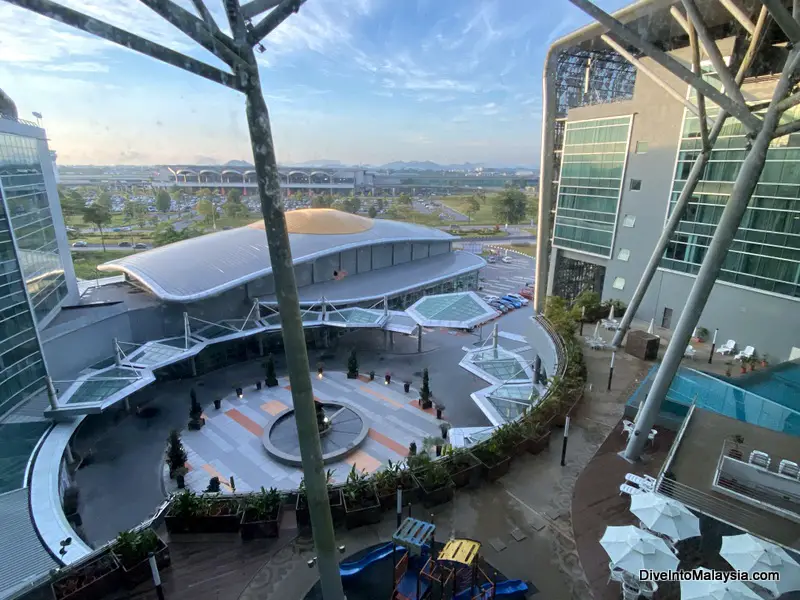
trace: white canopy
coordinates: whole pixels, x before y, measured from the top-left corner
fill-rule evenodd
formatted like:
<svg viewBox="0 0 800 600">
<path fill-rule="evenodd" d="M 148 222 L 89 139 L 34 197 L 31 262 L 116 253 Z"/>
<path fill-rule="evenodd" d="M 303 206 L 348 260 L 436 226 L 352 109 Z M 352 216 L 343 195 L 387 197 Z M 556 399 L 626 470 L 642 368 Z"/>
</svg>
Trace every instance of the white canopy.
<svg viewBox="0 0 800 600">
<path fill-rule="evenodd" d="M 651 492 L 641 494 L 637 494 L 631 497 L 631 512 L 639 518 L 646 528 L 654 532 L 666 535 L 672 540 L 677 541 L 700 535 L 699 519 L 684 506 L 680 503 Z"/>
<path fill-rule="evenodd" d="M 749 534 L 723 537 L 720 555 L 725 560 L 735 569 L 749 573 L 764 572 L 776 572 L 780 574 L 780 581 L 754 581 L 754 583 L 772 592 L 776 597 L 791 591 L 800 590 L 800 565 L 781 547 Z"/>
<path fill-rule="evenodd" d="M 759 596 L 740 581 L 732 581 L 725 582 L 723 578 L 718 576 L 726 575 L 703 567 L 699 567 L 693 571 L 706 575 L 707 579 L 695 581 L 682 581 L 680 585 L 681 591 L 681 600 L 762 600 Z"/>
<path fill-rule="evenodd" d="M 663 540 L 634 526 L 608 526 L 600 541 L 601 545 L 607 553 L 612 563 L 616 567 L 638 576 L 640 570 L 645 569 L 660 571 L 673 570 L 677 568 L 679 561 Z"/>
</svg>

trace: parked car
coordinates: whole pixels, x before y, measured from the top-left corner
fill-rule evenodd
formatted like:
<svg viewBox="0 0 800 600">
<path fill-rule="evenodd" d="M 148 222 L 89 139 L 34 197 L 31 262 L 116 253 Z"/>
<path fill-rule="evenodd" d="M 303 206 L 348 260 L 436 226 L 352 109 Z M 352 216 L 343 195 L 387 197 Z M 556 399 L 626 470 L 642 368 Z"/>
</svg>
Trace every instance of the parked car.
<svg viewBox="0 0 800 600">
<path fill-rule="evenodd" d="M 524 288 L 520 290 L 519 294 L 520 296 L 529 300 L 532 300 L 533 298 L 534 293 L 533 289 L 529 288 Z"/>
<path fill-rule="evenodd" d="M 507 313 L 510 309 L 509 307 L 502 303 L 498 300 L 495 300 L 488 303 L 491 307 L 496 309 L 503 313 Z"/>
<path fill-rule="evenodd" d="M 483 297 L 484 301 L 488 303 L 499 300 L 499 297 L 492 295 L 486 295 L 484 296 Z"/>
<path fill-rule="evenodd" d="M 87 247 L 88 245 L 89 244 L 85 241 L 80 240 L 75 242 L 72 245 L 72 247 Z"/>
<path fill-rule="evenodd" d="M 509 264 L 513 262 L 513 260 L 510 256 L 506 255 L 507 256 L 503 256 L 502 259 L 501 259 L 503 263 Z"/>
<path fill-rule="evenodd" d="M 510 302 L 513 306 L 515 308 L 520 308 L 522 307 L 522 303 L 517 299 L 510 295 L 506 295 L 501 298 L 501 302 L 502 301 Z"/>
<path fill-rule="evenodd" d="M 529 300 L 520 294 L 513 293 L 509 293 L 508 296 L 517 300 L 521 303 L 522 306 L 526 306 L 529 304 Z"/>
<path fill-rule="evenodd" d="M 490 256 L 487 258 L 487 262 L 491 264 L 493 264 L 497 262 L 497 258 L 494 256 Z"/>
<path fill-rule="evenodd" d="M 121 241 L 123 242 L 119 242 L 118 246 L 121 247 L 130 247 L 132 246 L 131 242 L 127 241 Z"/>
<path fill-rule="evenodd" d="M 147 249 L 148 247 L 146 244 L 142 243 L 137 243 L 132 247 L 135 249 Z"/>
<path fill-rule="evenodd" d="M 503 299 L 505 298 L 501 298 L 497 301 L 504 305 L 509 309 L 514 309 L 518 307 L 515 303 L 509 300 Z"/>
</svg>

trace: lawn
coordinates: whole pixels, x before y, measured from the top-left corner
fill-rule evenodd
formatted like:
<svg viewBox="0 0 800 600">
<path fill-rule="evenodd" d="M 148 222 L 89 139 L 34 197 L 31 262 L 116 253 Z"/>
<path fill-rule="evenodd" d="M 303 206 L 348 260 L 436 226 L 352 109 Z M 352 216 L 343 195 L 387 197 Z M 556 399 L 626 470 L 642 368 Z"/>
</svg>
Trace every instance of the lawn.
<svg viewBox="0 0 800 600">
<path fill-rule="evenodd" d="M 511 244 L 500 244 L 503 246 L 508 247 L 516 251 L 527 255 L 532 257 L 536 257 L 536 246 L 534 245 L 518 243 L 513 243 Z"/>
<path fill-rule="evenodd" d="M 236 228 L 246 226 L 256 221 L 263 220 L 263 216 L 259 213 L 250 213 L 247 215 L 234 217 L 222 216 L 218 216 L 216 219 L 216 227 L 218 231 L 225 227 Z M 210 225 L 206 225 L 205 228 L 213 231 L 213 227 Z M 197 225 L 202 226 L 199 222 Z"/>
<path fill-rule="evenodd" d="M 497 219 L 492 215 L 491 197 L 488 196 L 485 203 L 481 202 L 480 210 L 473 215 L 469 224 L 482 225 L 493 225 L 497 223 Z M 436 200 L 446 206 L 463 214 L 463 206 L 465 199 L 470 196 L 453 196 L 449 197 L 438 197 Z"/>
<path fill-rule="evenodd" d="M 80 251 L 72 252 L 72 258 L 75 271 L 76 277 L 80 279 L 94 279 L 98 277 L 105 277 L 113 275 L 112 273 L 98 272 L 96 269 L 97 265 L 122 257 L 130 253 L 132 250 L 121 250 L 115 249 L 104 252 L 102 250 L 96 251 Z"/>
</svg>

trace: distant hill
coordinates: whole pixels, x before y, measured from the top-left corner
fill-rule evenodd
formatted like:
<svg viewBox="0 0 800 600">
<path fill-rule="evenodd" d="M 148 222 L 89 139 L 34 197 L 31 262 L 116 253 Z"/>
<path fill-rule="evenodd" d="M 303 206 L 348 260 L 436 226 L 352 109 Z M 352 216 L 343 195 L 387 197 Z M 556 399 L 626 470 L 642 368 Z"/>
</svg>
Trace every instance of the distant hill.
<svg viewBox="0 0 800 600">
<path fill-rule="evenodd" d="M 326 159 L 317 159 L 319 160 L 314 160 L 297 163 L 292 164 L 287 166 L 304 167 L 334 167 L 345 166 L 342 162 L 338 160 Z"/>
<path fill-rule="evenodd" d="M 247 162 L 247 161 L 236 160 L 232 160 L 225 163 L 224 166 L 229 167 L 250 167 L 254 166 L 252 164 Z"/>
<path fill-rule="evenodd" d="M 532 167 L 512 165 L 501 165 L 484 163 L 441 164 L 430 161 L 395 161 L 381 165 L 377 168 L 386 170 L 435 171 L 445 171 L 449 170 L 456 171 L 473 171 L 478 168 L 501 169 L 521 169 L 536 170 Z"/>
</svg>

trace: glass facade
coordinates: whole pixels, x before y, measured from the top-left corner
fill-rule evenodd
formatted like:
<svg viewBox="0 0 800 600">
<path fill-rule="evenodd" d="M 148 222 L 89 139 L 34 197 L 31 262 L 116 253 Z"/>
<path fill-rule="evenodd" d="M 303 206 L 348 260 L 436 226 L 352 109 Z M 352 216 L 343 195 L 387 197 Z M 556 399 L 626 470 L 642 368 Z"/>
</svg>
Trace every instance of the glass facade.
<svg viewBox="0 0 800 600">
<path fill-rule="evenodd" d="M 628 147 L 632 116 L 627 116 L 566 123 L 553 241 L 554 246 L 610 257 L 611 253 Z"/>
<path fill-rule="evenodd" d="M 46 372 L 36 334 L 36 325 L 32 316 L 25 292 L 24 281 L 11 235 L 9 219 L 5 209 L 6 204 L 0 187 L 0 415 L 4 414 L 24 399 L 44 388 Z"/>
<path fill-rule="evenodd" d="M 43 169 L 39 157 L 37 139 L 8 134 L 0 133 L 0 187 L 3 192 L 6 215 L 10 221 L 17 247 L 17 255 L 37 322 L 52 312 L 68 294 L 63 264 L 56 241 L 56 234 L 44 181 Z"/>
<path fill-rule="evenodd" d="M 794 298 L 800 297 L 800 135 L 794 134 L 773 140 L 767 155 L 765 167 L 722 268 L 719 280 Z M 697 274 L 747 152 L 743 127 L 736 119 L 728 118 L 702 176 L 661 262 L 662 267 L 676 271 Z M 671 213 L 701 147 L 698 118 L 685 112 L 679 152 L 670 202 Z M 800 108 L 795 107 L 782 115 L 781 123 L 800 118 Z M 711 118 L 716 117 L 717 109 L 713 105 L 708 108 Z"/>
</svg>

